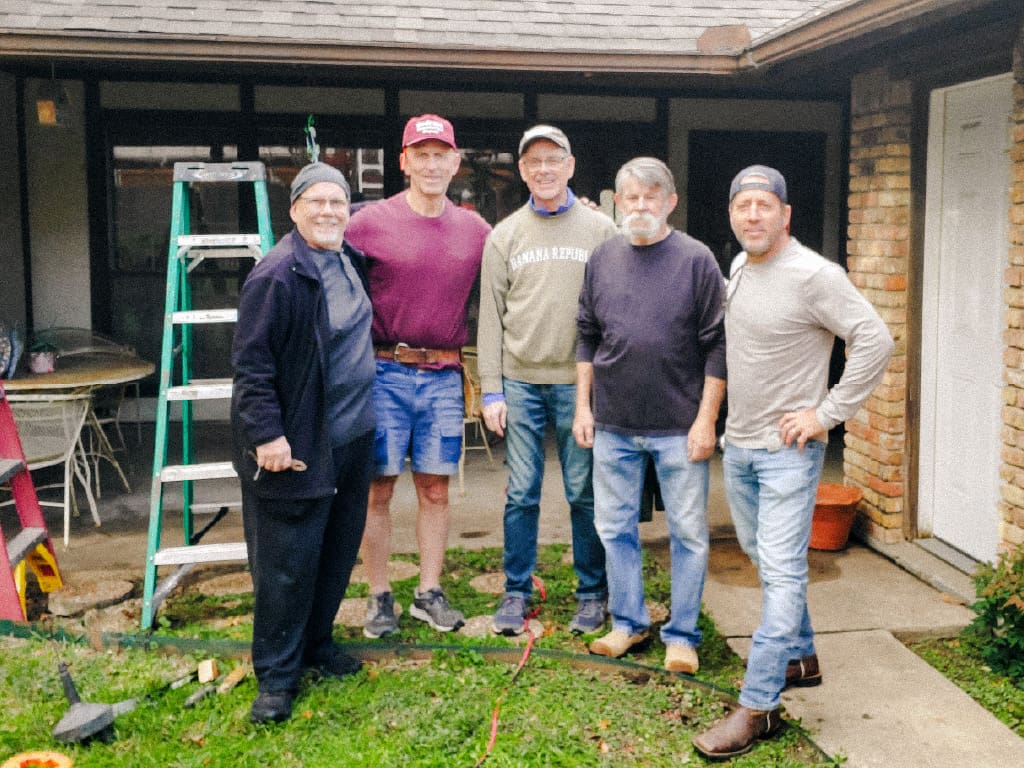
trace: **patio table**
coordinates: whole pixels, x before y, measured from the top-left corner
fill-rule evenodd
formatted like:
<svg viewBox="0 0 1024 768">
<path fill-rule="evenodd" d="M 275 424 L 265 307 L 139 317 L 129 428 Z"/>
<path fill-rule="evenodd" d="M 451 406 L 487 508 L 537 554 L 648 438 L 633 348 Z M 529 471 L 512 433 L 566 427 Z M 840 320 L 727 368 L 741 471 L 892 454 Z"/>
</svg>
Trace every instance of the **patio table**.
<svg viewBox="0 0 1024 768">
<path fill-rule="evenodd" d="M 92 392 L 104 386 L 125 384 L 140 380 L 154 372 L 156 365 L 135 355 L 121 351 L 92 351 L 59 356 L 54 371 L 47 373 L 31 373 L 25 368 L 25 372 L 2 381 L 7 393 Z M 126 492 L 131 490 L 126 476 L 115 456 L 113 448 L 91 404 L 86 420 L 98 443 L 98 452 L 101 457 L 109 461 L 119 476 Z"/>
</svg>

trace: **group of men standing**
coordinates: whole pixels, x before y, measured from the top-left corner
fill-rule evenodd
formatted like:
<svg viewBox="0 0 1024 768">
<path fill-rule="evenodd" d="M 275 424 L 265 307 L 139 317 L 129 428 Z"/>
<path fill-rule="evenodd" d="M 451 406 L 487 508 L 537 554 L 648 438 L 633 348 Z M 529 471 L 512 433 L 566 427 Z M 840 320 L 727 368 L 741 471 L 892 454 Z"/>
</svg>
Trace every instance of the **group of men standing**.
<svg viewBox="0 0 1024 768">
<path fill-rule="evenodd" d="M 821 678 L 806 601 L 809 526 L 828 429 L 853 415 L 881 379 L 893 344 L 886 327 L 838 267 L 798 243 L 790 234 L 786 182 L 775 169 L 755 165 L 738 173 L 730 190 L 729 217 L 743 249 L 726 282 L 707 246 L 667 224 L 678 199 L 669 167 L 655 158 L 636 158 L 621 167 L 614 184 L 622 227 L 575 196 L 569 184 L 576 166 L 568 136 L 552 125 L 528 129 L 520 140 L 518 170 L 530 193 L 528 202 L 493 228 L 445 195 L 460 161 L 452 125 L 438 115 L 421 115 L 406 124 L 400 164 L 408 180 L 407 190 L 349 215 L 350 189 L 338 169 L 316 162 L 298 172 L 291 188 L 293 230 L 258 263 L 243 287 L 233 352 L 235 461 L 243 485 L 243 512 L 255 598 L 253 661 L 260 690 L 250 713 L 254 723 L 287 720 L 304 669 L 342 677 L 360 666 L 332 643 L 331 625 L 360 549 L 370 585 L 365 634 L 374 639 L 398 630 L 398 617 L 387 574 L 391 534 L 390 499 L 408 454 L 418 503 L 419 581 L 409 613 L 443 632 L 465 623 L 440 586 L 449 525 L 448 480 L 458 467 L 463 430 L 460 348 L 468 342 L 467 303 L 479 272 L 481 286 L 477 345 L 485 424 L 505 440 L 509 478 L 503 519 L 505 588 L 492 625 L 497 634 L 524 632 L 533 590 L 546 429 L 554 431 L 571 521 L 577 604 L 570 630 L 596 634 L 611 615 L 612 631 L 591 641 L 591 652 L 617 658 L 648 639 L 651 618 L 645 606 L 638 527 L 644 470 L 652 462 L 659 482 L 671 541 L 671 615 L 660 631 L 667 669 L 692 674 L 699 669 L 697 620 L 708 556 L 708 461 L 716 446 L 715 424 L 729 382 L 723 462 L 727 492 L 740 543 L 757 566 L 763 587 L 762 622 L 755 634 L 739 708 L 693 742 L 709 758 L 741 754 L 781 723 L 779 694 L 786 685 L 815 685 Z M 848 360 L 840 382 L 828 389 L 828 362 L 835 335 L 847 342 Z"/>
</svg>

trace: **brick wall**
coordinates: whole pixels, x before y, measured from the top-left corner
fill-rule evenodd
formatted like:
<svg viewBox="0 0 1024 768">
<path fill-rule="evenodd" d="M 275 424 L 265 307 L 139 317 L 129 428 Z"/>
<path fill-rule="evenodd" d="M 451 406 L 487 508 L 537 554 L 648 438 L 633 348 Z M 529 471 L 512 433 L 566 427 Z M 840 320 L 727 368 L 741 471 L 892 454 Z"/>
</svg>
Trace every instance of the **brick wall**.
<svg viewBox="0 0 1024 768">
<path fill-rule="evenodd" d="M 1000 528 L 1001 552 L 1024 543 L 1024 26 L 1019 30 L 1013 58 L 1014 84 L 1014 102 L 1011 124 L 1011 177 L 1009 227 L 1009 264 L 1006 277 L 1007 327 L 1005 331 L 1004 374 L 1004 399 L 1000 477 L 1002 481 L 1000 508 L 1001 523 Z"/>
<path fill-rule="evenodd" d="M 906 423 L 905 414 L 906 395 L 907 277 L 910 249 L 910 137 L 912 106 L 911 83 L 892 79 L 884 67 L 861 73 L 852 82 L 851 107 L 849 217 L 847 264 L 851 280 L 879 312 L 895 339 L 895 350 L 883 382 L 854 418 L 847 422 L 844 453 L 845 482 L 857 485 L 864 491 L 859 531 L 883 542 L 901 541 L 904 503 Z"/>
</svg>

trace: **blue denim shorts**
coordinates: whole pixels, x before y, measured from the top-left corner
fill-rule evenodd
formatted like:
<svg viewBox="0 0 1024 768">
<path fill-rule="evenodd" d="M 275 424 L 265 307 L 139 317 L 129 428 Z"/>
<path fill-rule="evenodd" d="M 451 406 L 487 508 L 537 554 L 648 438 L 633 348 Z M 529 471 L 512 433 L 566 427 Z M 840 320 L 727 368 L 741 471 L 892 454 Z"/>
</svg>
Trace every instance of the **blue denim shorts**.
<svg viewBox="0 0 1024 768">
<path fill-rule="evenodd" d="M 404 468 L 406 456 L 411 456 L 412 471 L 418 473 L 453 476 L 457 471 L 462 448 L 464 416 L 462 376 L 459 370 L 423 370 L 389 361 L 377 360 L 373 396 L 377 425 L 374 453 L 376 476 L 393 476 L 401 474 Z"/>
</svg>

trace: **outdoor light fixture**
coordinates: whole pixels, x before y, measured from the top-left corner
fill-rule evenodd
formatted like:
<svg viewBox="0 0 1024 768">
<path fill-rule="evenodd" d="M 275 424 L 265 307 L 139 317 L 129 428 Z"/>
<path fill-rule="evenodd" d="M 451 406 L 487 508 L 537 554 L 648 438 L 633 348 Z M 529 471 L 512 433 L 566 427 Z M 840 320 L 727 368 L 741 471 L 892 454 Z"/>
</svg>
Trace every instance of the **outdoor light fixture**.
<svg viewBox="0 0 1024 768">
<path fill-rule="evenodd" d="M 66 91 L 61 83 L 55 79 L 54 67 L 51 63 L 51 80 L 40 87 L 36 102 L 38 123 L 42 126 L 59 126 L 64 124 L 68 102 Z"/>
</svg>

